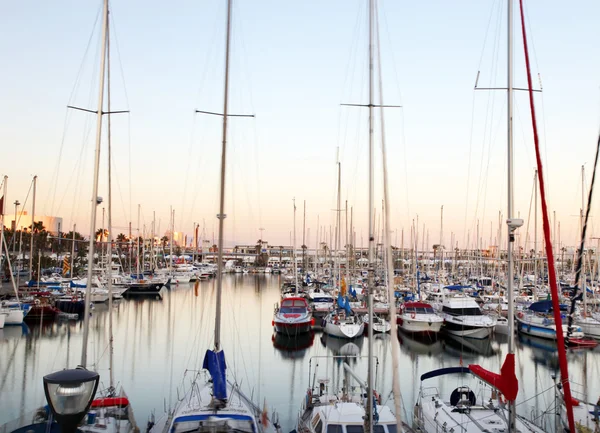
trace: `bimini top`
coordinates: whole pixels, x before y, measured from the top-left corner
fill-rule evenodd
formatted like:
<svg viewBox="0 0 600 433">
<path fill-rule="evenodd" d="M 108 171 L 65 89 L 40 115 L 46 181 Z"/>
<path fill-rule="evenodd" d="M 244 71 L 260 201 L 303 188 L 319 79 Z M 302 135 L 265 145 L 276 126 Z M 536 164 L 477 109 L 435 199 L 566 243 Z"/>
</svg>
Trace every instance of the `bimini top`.
<svg viewBox="0 0 600 433">
<path fill-rule="evenodd" d="M 450 367 L 446 368 L 443 368 L 435 370 L 422 374 L 420 379 L 421 381 L 439 376 L 450 374 L 463 373 L 471 373 L 471 370 L 467 367 Z"/>
<path fill-rule="evenodd" d="M 544 300 L 542 301 L 538 301 L 533 303 L 528 307 L 531 311 L 543 313 L 547 313 L 553 311 L 553 307 L 552 302 L 551 300 Z M 567 305 L 563 304 L 560 305 L 560 310 L 562 311 L 566 311 L 567 309 Z"/>
<path fill-rule="evenodd" d="M 404 308 L 432 308 L 432 306 L 430 304 L 422 302 L 407 302 L 405 303 L 404 304 Z"/>
</svg>

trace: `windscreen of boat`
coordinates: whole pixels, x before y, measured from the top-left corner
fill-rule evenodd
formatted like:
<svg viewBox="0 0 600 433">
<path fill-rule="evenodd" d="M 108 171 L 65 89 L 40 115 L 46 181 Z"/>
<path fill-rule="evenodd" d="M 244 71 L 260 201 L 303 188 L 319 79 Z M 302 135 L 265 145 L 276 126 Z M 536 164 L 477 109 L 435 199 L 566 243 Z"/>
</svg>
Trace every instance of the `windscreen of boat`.
<svg viewBox="0 0 600 433">
<path fill-rule="evenodd" d="M 483 315 L 479 307 L 454 308 L 450 308 L 444 305 L 442 312 L 455 316 L 478 316 Z"/>
<path fill-rule="evenodd" d="M 304 301 L 300 300 L 284 300 L 281 305 L 280 312 L 285 314 L 294 313 L 302 313 L 306 312 L 306 305 Z"/>
<path fill-rule="evenodd" d="M 412 308 L 407 308 L 406 311 L 408 313 L 427 314 L 434 314 L 434 311 L 432 307 L 410 307 Z"/>
<path fill-rule="evenodd" d="M 189 416 L 182 416 L 175 419 L 172 426 L 170 433 L 255 433 L 253 418 L 243 415 L 191 415 Z"/>
</svg>

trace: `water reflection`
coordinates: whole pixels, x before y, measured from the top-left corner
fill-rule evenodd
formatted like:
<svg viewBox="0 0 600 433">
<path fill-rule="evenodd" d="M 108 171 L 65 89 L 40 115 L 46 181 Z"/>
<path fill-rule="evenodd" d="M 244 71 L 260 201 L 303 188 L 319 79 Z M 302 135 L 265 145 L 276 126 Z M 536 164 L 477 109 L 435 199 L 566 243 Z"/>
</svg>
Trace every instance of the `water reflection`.
<svg viewBox="0 0 600 433">
<path fill-rule="evenodd" d="M 359 376 L 366 378 L 366 355 L 368 338 L 362 337 L 351 341 L 333 338 L 321 333 L 311 334 L 290 341 L 274 334 L 271 323 L 274 305 L 279 301 L 281 280 L 278 275 L 239 275 L 224 276 L 222 339 L 229 372 L 234 375 L 246 393 L 262 403 L 266 399 L 269 410 L 278 410 L 284 431 L 291 430 L 297 418 L 299 407 L 310 382 L 316 378 L 328 378 L 334 388 L 343 385 L 344 375 L 343 362 L 348 362 Z M 177 400 L 177 390 L 186 370 L 200 369 L 205 350 L 213 346 L 215 287 L 214 279 L 199 282 L 197 294 L 192 284 L 175 286 L 163 292 L 163 299 L 152 297 L 124 299 L 114 305 L 115 353 L 115 378 L 127 390 L 139 424 L 143 425 L 153 410 L 158 414 Z M 0 424 L 16 418 L 44 403 L 42 376 L 65 367 L 75 367 L 81 360 L 82 321 L 60 320 L 39 325 L 38 321 L 23 327 L 5 327 L 0 333 Z M 493 371 L 498 371 L 507 352 L 507 337 L 498 335 L 493 340 L 417 339 L 400 333 L 400 378 L 404 409 L 401 417 L 410 416 L 418 392 L 420 375 L 433 369 L 475 363 Z M 531 399 L 519 406 L 527 416 L 534 406 L 543 410 L 553 400 L 552 375 L 557 369 L 555 343 L 519 337 L 517 344 L 517 376 L 520 382 L 519 402 Z M 91 316 L 88 356 L 105 385 L 108 377 L 108 305 L 95 305 Z M 600 349 L 593 351 L 569 351 L 568 357 L 572 382 L 587 386 L 581 389 L 594 401 L 599 395 Z M 389 396 L 391 389 L 391 334 L 375 335 L 373 343 L 377 369 L 376 388 L 382 396 Z M 452 380 L 434 384 L 444 394 L 457 387 Z M 309 365 L 313 366 L 313 377 L 309 376 Z M 334 355 L 344 358 L 317 358 Z"/>
</svg>

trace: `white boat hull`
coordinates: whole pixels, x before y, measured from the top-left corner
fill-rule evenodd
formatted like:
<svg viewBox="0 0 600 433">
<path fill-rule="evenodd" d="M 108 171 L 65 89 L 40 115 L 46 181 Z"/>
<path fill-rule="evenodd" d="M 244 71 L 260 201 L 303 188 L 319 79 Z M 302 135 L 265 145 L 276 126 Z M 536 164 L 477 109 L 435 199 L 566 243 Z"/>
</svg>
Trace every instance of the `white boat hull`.
<svg viewBox="0 0 600 433">
<path fill-rule="evenodd" d="M 364 331 L 364 323 L 356 324 L 349 324 L 345 323 L 335 324 L 327 321 L 324 328 L 324 332 L 330 335 L 335 337 L 340 338 L 350 339 L 358 337 L 362 335 Z"/>
<path fill-rule="evenodd" d="M 597 320 L 591 317 L 587 317 L 583 318 L 580 318 L 575 321 L 575 324 L 580 327 L 585 336 L 591 337 L 595 339 L 600 339 L 600 321 Z"/>
<path fill-rule="evenodd" d="M 12 309 L 2 313 L 3 315 L 6 314 L 4 317 L 5 317 L 5 325 L 21 325 L 23 322 L 24 317 L 24 313 L 23 310 L 19 309 Z"/>
<path fill-rule="evenodd" d="M 5 325 L 5 323 L 6 315 L 2 314 L 0 314 L 0 329 L 3 329 Z"/>
<path fill-rule="evenodd" d="M 422 320 L 417 317 L 413 318 L 409 315 L 403 314 L 398 317 L 398 324 L 400 328 L 403 331 L 407 333 L 422 334 L 435 334 L 439 333 L 443 324 L 443 320 L 430 321 Z"/>
</svg>

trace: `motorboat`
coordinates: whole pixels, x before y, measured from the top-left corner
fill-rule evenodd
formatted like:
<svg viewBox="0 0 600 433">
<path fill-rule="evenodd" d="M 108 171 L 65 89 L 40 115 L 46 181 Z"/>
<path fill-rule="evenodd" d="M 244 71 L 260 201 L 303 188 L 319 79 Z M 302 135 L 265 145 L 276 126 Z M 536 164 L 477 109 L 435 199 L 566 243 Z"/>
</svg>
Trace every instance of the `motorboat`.
<svg viewBox="0 0 600 433">
<path fill-rule="evenodd" d="M 444 320 L 444 327 L 445 331 L 451 334 L 464 337 L 481 339 L 489 337 L 493 331 L 496 324 L 495 318 L 483 314 L 480 307 L 473 298 L 465 296 L 455 296 L 444 300 L 442 308 L 441 316 Z"/>
<path fill-rule="evenodd" d="M 399 313 L 398 312 L 397 322 L 401 330 L 408 333 L 419 334 L 435 334 L 439 333 L 444 321 L 442 317 L 436 313 L 430 304 L 422 302 L 408 302 L 401 305 Z"/>
<path fill-rule="evenodd" d="M 311 331 L 314 320 L 306 299 L 299 297 L 288 297 L 282 299 L 280 306 L 276 306 L 272 324 L 276 332 L 291 336 L 307 333 Z"/>
</svg>

